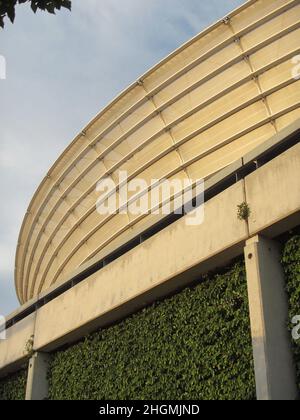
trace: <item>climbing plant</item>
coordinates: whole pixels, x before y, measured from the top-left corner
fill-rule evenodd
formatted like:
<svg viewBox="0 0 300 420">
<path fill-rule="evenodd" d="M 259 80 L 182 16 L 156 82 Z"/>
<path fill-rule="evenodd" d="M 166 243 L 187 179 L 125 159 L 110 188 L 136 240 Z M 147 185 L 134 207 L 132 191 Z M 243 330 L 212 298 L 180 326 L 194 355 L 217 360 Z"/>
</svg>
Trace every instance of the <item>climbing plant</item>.
<svg viewBox="0 0 300 420">
<path fill-rule="evenodd" d="M 172 297 L 157 303 L 124 320 L 119 324 L 93 334 L 78 344 L 54 354 L 49 371 L 49 398 L 62 400 L 117 399 L 156 399 L 160 400 L 171 399 L 179 400 L 190 399 L 225 399 L 245 400 L 255 398 L 255 389 L 247 296 L 247 290 L 244 263 L 240 261 L 224 273 L 201 279 L 196 287 L 188 288 Z"/>
<path fill-rule="evenodd" d="M 3 379 L 0 379 L 0 400 L 25 400 L 26 385 L 27 375 L 27 370 L 22 370 L 18 372 Z"/>
<path fill-rule="evenodd" d="M 291 235 L 291 237 L 285 244 L 282 258 L 282 262 L 286 278 L 287 284 L 287 290 L 289 301 L 289 320 L 292 321 L 293 318 L 300 315 L 300 235 Z M 295 362 L 297 372 L 299 392 L 300 390 L 300 340 L 293 340 L 293 346 Z M 290 331 L 295 327 L 290 321 L 289 327 Z"/>
</svg>

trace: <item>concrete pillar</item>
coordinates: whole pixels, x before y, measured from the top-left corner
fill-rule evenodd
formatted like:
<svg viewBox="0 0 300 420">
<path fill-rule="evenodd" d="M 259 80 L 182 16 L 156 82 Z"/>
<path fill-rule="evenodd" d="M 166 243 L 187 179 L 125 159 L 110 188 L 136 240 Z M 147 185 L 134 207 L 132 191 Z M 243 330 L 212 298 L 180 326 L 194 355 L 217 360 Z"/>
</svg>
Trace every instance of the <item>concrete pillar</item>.
<svg viewBox="0 0 300 420">
<path fill-rule="evenodd" d="M 48 396 L 48 382 L 47 377 L 48 367 L 50 358 L 49 354 L 37 352 L 32 357 L 29 362 L 27 382 L 26 393 L 26 400 L 45 400 Z"/>
<path fill-rule="evenodd" d="M 249 303 L 254 360 L 257 394 L 258 400 L 295 400 L 298 394 L 296 383 L 296 377 L 291 348 L 291 337 L 287 329 L 288 317 L 288 305 L 285 290 L 285 281 L 280 259 L 280 248 L 277 243 L 257 235 L 246 243 L 245 252 Z"/>
</svg>

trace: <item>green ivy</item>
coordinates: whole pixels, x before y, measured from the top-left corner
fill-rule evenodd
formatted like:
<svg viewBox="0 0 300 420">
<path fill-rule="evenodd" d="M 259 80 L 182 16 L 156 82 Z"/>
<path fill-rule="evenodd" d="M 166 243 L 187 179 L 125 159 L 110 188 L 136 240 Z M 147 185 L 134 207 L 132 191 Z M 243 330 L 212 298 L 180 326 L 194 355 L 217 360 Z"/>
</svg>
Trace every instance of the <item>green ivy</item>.
<svg viewBox="0 0 300 420">
<path fill-rule="evenodd" d="M 18 372 L 3 379 L 0 379 L 0 400 L 25 400 L 26 387 L 27 375 L 27 370 L 22 370 Z"/>
<path fill-rule="evenodd" d="M 193 399 L 246 400 L 255 398 L 255 386 L 249 320 L 245 269 L 243 263 L 238 263 L 226 273 L 205 278 L 197 287 L 187 289 L 173 297 L 157 303 L 128 318 L 121 323 L 87 337 L 84 341 L 54 355 L 49 370 L 49 398 L 56 400 L 88 400 L 92 399 L 103 400 L 155 399 L 160 400 L 172 399 L 176 400 Z"/>
<path fill-rule="evenodd" d="M 300 235 L 296 235 L 291 237 L 285 245 L 282 258 L 282 262 L 287 282 L 287 290 L 289 298 L 289 319 L 292 320 L 294 316 L 300 315 Z M 300 391 L 300 340 L 296 341 L 298 342 L 293 342 L 294 355 L 297 372 L 298 382 L 298 387 Z M 295 326 L 290 323 L 289 327 L 290 331 Z"/>
</svg>

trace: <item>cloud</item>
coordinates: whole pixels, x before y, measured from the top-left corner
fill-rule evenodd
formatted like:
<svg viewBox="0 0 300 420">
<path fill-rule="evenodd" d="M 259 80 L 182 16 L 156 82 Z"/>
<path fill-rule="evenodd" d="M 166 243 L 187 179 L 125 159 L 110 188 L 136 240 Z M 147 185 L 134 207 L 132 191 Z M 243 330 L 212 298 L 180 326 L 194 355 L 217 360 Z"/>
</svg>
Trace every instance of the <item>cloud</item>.
<svg viewBox="0 0 300 420">
<path fill-rule="evenodd" d="M 63 11 L 54 16 L 43 13 L 33 14 L 27 5 L 18 6 L 15 25 L 7 24 L 5 30 L 1 32 L 0 54 L 7 59 L 7 81 L 0 80 L 0 190 L 1 196 L 0 219 L 0 311 L 9 312 L 18 306 L 14 291 L 13 273 L 14 269 L 14 255 L 21 222 L 33 193 L 53 162 L 74 137 L 109 101 L 151 67 L 184 42 L 243 2 L 242 0 L 212 0 L 208 1 L 188 0 L 73 0 L 73 12 Z"/>
</svg>

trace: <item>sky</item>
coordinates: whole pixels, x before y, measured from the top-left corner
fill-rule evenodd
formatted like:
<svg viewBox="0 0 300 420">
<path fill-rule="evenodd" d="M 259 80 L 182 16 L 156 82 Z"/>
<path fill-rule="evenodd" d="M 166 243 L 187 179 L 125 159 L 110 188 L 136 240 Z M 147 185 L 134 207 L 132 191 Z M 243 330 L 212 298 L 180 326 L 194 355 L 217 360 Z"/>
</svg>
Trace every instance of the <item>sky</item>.
<svg viewBox="0 0 300 420">
<path fill-rule="evenodd" d="M 6 79 L 0 81 L 0 315 L 7 315 L 19 306 L 14 287 L 14 268 L 15 250 L 22 221 L 32 196 L 43 178 L 55 160 L 85 125 L 118 94 L 160 60 L 211 24 L 242 4 L 242 0 L 72 0 L 72 12 L 63 11 L 54 16 L 41 12 L 34 15 L 27 4 L 18 6 L 14 26 L 7 21 L 4 30 L 0 30 L 0 58 L 4 56 L 6 63 Z"/>
</svg>

